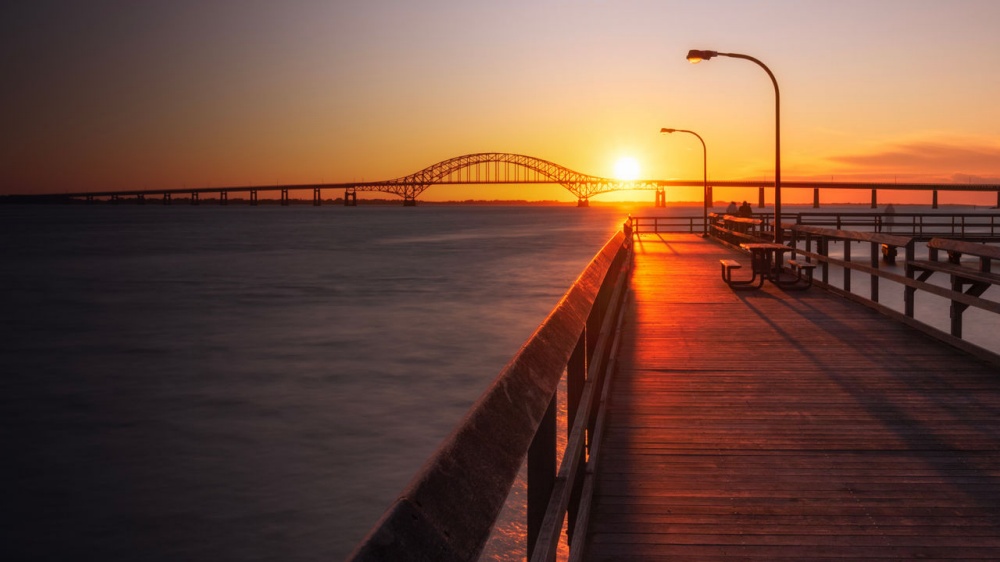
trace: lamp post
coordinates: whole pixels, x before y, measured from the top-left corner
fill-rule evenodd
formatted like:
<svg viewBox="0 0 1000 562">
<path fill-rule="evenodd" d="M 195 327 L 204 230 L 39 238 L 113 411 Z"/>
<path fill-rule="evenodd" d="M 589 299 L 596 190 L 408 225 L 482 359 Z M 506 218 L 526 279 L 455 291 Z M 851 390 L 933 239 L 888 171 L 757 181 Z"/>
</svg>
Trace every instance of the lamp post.
<svg viewBox="0 0 1000 562">
<path fill-rule="evenodd" d="M 706 50 L 690 50 L 687 55 L 687 60 L 693 64 L 719 56 L 743 59 L 756 63 L 767 73 L 773 83 L 775 94 L 775 200 L 774 223 L 774 240 L 777 244 L 782 242 L 782 231 L 780 223 L 781 209 L 780 151 L 780 97 L 778 85 L 775 77 L 768 67 L 756 58 L 746 55 L 734 53 L 724 53 Z"/>
<path fill-rule="evenodd" d="M 707 179 L 707 148 L 702 137 L 693 131 L 687 130 L 668 128 L 661 128 L 661 133 L 670 133 L 679 132 L 692 134 L 698 138 L 703 147 L 703 237 L 708 237 L 708 219 L 707 219 L 709 203 Z"/>
</svg>

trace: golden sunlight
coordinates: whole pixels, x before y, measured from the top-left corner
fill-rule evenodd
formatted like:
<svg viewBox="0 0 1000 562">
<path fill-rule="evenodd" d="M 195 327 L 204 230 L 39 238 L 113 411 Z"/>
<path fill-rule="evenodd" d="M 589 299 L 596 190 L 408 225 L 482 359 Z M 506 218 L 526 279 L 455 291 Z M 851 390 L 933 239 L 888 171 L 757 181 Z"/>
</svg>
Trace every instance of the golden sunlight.
<svg viewBox="0 0 1000 562">
<path fill-rule="evenodd" d="M 618 159 L 614 166 L 614 178 L 621 180 L 634 180 L 639 178 L 640 172 L 639 162 L 635 158 L 629 157 L 623 157 Z"/>
</svg>

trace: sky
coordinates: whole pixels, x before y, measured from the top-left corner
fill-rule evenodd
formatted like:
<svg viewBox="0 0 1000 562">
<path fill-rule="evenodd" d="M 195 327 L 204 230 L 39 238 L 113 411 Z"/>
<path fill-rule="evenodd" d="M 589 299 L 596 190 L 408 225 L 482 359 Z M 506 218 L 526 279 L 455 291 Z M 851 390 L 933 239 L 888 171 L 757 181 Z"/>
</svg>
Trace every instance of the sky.
<svg viewBox="0 0 1000 562">
<path fill-rule="evenodd" d="M 774 89 L 765 72 L 750 61 L 719 57 L 693 66 L 684 58 L 689 48 L 752 55 L 772 69 L 780 88 L 783 179 L 1000 183 L 1000 2 L 993 0 L 647 0 L 336 0 L 58 1 L 4 2 L 0 10 L 0 116 L 0 194 L 371 181 L 401 177 L 455 156 L 481 152 L 510 152 L 546 159 L 585 174 L 612 176 L 621 158 L 635 158 L 644 179 L 698 179 L 702 172 L 702 146 L 691 134 L 660 135 L 660 127 L 695 130 L 706 140 L 709 180 L 768 179 L 774 175 Z M 561 186 L 437 186 L 426 190 L 420 199 L 574 199 Z M 996 194 L 961 195 L 942 193 L 941 198 L 996 204 Z M 784 202 L 811 201 L 810 190 L 783 192 Z M 668 200 L 699 199 L 699 188 L 668 193 Z M 871 193 L 851 191 L 829 196 L 867 200 Z"/>
</svg>

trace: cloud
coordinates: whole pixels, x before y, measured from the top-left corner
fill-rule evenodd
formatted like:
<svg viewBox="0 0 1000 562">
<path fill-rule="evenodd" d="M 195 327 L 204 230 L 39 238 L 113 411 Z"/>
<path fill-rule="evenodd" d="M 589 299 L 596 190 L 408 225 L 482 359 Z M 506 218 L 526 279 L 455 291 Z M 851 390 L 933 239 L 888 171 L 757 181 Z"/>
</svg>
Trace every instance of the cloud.
<svg viewBox="0 0 1000 562">
<path fill-rule="evenodd" d="M 856 174 L 874 173 L 925 174 L 949 177 L 966 182 L 969 178 L 984 174 L 995 177 L 1000 173 L 1000 146 L 962 142 L 913 141 L 893 144 L 867 153 L 836 155 L 826 158 L 830 161 L 855 168 L 849 173 Z"/>
</svg>

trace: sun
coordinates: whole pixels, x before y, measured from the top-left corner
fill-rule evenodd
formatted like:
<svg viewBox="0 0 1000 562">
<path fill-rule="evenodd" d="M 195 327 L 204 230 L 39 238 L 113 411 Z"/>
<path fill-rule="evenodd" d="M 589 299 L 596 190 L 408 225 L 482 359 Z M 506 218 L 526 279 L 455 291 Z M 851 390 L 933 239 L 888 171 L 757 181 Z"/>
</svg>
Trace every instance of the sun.
<svg viewBox="0 0 1000 562">
<path fill-rule="evenodd" d="M 621 157 L 616 162 L 614 166 L 614 175 L 616 179 L 623 180 L 633 180 L 638 179 L 640 172 L 640 167 L 638 162 L 635 158 L 629 157 Z"/>
</svg>

